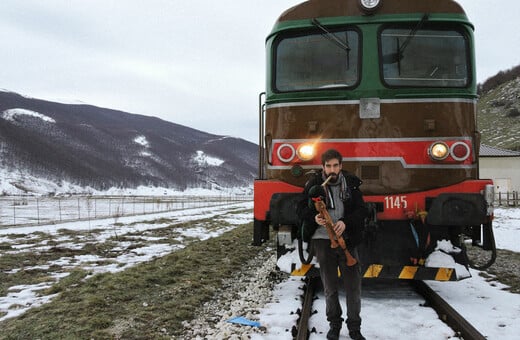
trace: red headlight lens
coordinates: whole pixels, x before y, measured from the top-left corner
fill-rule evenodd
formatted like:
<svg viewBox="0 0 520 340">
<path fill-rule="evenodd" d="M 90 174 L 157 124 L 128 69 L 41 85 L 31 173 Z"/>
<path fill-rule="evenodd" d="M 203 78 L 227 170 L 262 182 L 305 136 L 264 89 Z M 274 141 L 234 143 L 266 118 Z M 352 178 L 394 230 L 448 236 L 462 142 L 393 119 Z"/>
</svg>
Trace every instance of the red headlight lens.
<svg viewBox="0 0 520 340">
<path fill-rule="evenodd" d="M 296 151 L 294 147 L 292 145 L 288 144 L 281 144 L 277 151 L 277 155 L 279 159 L 283 162 L 287 163 L 291 161 L 295 156 L 296 155 Z"/>
<path fill-rule="evenodd" d="M 451 154 L 453 159 L 457 161 L 463 161 L 467 159 L 469 157 L 470 153 L 470 148 L 466 143 L 462 142 L 456 142 L 451 146 L 450 151 Z"/>
</svg>

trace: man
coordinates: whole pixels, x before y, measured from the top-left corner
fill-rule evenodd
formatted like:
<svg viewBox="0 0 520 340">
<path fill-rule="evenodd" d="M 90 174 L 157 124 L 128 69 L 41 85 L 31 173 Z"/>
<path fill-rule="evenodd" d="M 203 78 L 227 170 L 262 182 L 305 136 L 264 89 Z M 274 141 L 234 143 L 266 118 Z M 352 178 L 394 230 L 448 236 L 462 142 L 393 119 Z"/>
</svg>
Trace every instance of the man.
<svg viewBox="0 0 520 340">
<path fill-rule="evenodd" d="M 362 229 L 367 212 L 359 186 L 361 185 L 361 180 L 354 175 L 342 170 L 342 156 L 337 150 L 331 149 L 324 152 L 321 157 L 322 170 L 317 172 L 306 184 L 304 191 L 308 198 L 308 204 L 302 213 L 305 224 L 316 228 L 311 240 L 312 248 L 320 267 L 320 273 L 326 299 L 326 313 L 330 328 L 327 334 L 327 339 L 338 339 L 343 321 L 338 295 L 338 266 L 341 273 L 342 282 L 346 291 L 347 318 L 346 322 L 350 337 L 355 340 L 365 340 L 360 331 L 361 321 L 360 315 L 361 303 L 361 272 L 356 246 L 362 241 Z M 358 263 L 353 266 L 346 266 L 346 257 L 341 247 L 331 248 L 331 243 L 325 227 L 325 219 L 314 209 L 311 199 L 318 191 L 326 203 L 327 209 L 333 221 L 335 234 L 344 237 L 348 249 L 353 256 L 358 259 Z M 323 189 L 321 185 L 329 176 L 333 177 Z"/>
</svg>

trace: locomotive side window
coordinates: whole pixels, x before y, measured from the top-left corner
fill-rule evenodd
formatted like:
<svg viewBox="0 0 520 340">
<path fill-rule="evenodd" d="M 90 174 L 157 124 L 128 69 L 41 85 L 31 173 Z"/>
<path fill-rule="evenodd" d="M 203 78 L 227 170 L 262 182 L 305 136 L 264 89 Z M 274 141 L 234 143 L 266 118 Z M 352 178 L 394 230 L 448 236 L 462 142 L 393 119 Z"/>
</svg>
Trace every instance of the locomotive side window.
<svg viewBox="0 0 520 340">
<path fill-rule="evenodd" d="M 359 37 L 357 32 L 353 30 L 343 30 L 325 33 L 320 32 L 311 34 L 283 38 L 277 42 L 275 50 L 275 70 L 274 83 L 276 90 L 281 92 L 322 89 L 353 86 L 358 82 L 359 66 Z"/>
<path fill-rule="evenodd" d="M 464 87 L 468 85 L 470 80 L 469 53 L 469 48 L 464 35 L 460 32 L 453 30 L 418 29 L 408 28 L 389 28 L 381 30 L 380 39 L 380 48 L 382 63 L 382 73 L 384 82 L 390 86 L 444 87 Z"/>
</svg>

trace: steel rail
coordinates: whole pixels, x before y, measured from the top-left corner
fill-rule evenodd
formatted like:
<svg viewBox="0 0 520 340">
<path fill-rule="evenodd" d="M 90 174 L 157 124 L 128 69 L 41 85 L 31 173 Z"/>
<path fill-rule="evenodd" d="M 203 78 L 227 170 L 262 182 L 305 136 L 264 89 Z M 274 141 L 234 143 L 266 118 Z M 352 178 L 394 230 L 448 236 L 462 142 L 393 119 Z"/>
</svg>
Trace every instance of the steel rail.
<svg viewBox="0 0 520 340">
<path fill-rule="evenodd" d="M 310 331 L 308 327 L 308 323 L 310 316 L 312 312 L 312 305 L 317 285 L 318 285 L 319 277 L 307 277 L 306 280 L 305 290 L 302 309 L 300 315 L 296 329 L 296 336 L 293 332 L 294 339 L 299 340 L 305 340 L 309 339 Z"/>
<path fill-rule="evenodd" d="M 461 335 L 465 340 L 484 340 L 487 338 L 482 334 L 461 315 L 454 309 L 445 300 L 423 281 L 414 281 L 413 284 L 417 292 L 423 296 L 430 305 L 437 313 L 440 319 L 450 326 L 453 330 Z"/>
</svg>

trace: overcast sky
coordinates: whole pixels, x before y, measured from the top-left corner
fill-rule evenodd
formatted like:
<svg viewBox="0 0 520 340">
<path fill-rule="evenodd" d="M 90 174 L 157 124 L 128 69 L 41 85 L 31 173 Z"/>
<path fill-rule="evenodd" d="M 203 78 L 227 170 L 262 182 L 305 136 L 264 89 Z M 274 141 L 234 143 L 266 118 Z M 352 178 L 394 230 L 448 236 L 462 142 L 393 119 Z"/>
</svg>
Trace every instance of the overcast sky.
<svg viewBox="0 0 520 340">
<path fill-rule="evenodd" d="M 243 138 L 256 143 L 258 138 L 257 113 L 258 93 L 264 89 L 264 41 L 282 10 L 302 2 L 298 0 L 222 0 L 218 1 L 200 0 L 0 0 L 0 88 L 36 98 L 67 102 L 79 102 L 156 117 L 211 133 Z M 520 36 L 517 16 L 520 11 L 520 2 L 516 0 L 459 0 L 476 28 L 477 62 L 477 75 L 479 83 L 500 71 L 520 64 Z"/>
</svg>

